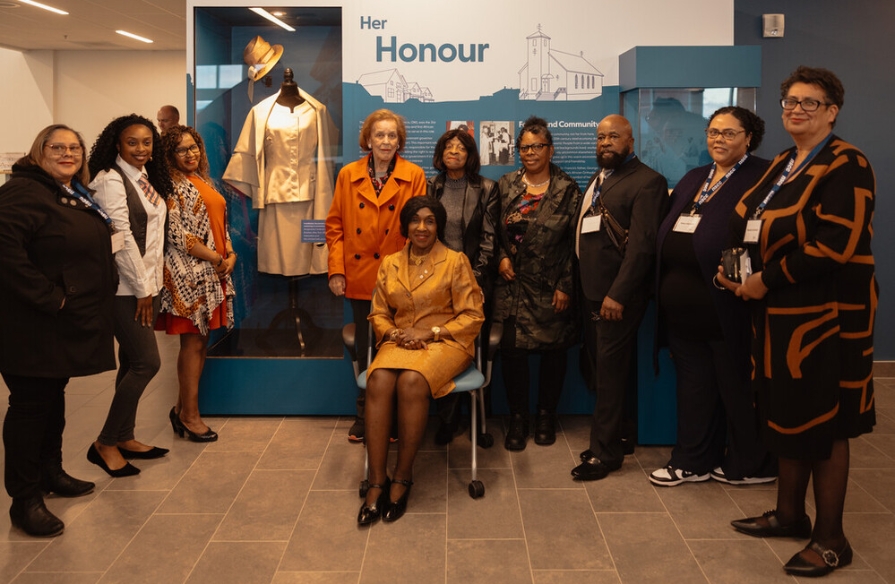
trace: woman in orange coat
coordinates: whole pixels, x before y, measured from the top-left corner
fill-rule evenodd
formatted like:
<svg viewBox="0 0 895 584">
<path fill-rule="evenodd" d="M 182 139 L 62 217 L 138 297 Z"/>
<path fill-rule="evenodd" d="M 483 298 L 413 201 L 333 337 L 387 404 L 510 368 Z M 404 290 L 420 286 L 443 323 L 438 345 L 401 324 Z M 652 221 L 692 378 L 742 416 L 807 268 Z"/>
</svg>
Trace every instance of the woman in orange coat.
<svg viewBox="0 0 895 584">
<path fill-rule="evenodd" d="M 350 300 L 356 329 L 356 350 L 362 369 L 366 367 L 368 330 L 367 317 L 370 311 L 372 293 L 381 259 L 403 248 L 406 240 L 400 233 L 399 212 L 410 197 L 426 194 L 426 181 L 423 169 L 399 156 L 406 143 L 406 129 L 402 118 L 389 110 L 381 109 L 370 114 L 363 124 L 359 138 L 360 148 L 369 154 L 343 168 L 338 175 L 331 208 L 326 220 L 326 238 L 329 252 L 328 261 L 329 288 L 337 296 L 345 296 Z M 364 437 L 364 392 L 360 391 L 357 400 L 357 416 L 349 432 L 349 440 L 361 442 Z"/>
</svg>

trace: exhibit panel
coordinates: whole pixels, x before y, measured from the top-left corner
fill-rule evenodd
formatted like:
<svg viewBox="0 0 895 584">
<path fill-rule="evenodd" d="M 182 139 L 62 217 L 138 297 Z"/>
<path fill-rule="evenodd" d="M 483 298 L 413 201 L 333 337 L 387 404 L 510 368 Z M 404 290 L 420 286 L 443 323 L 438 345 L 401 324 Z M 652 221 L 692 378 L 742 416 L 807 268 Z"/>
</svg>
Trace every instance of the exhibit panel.
<svg viewBox="0 0 895 584">
<path fill-rule="evenodd" d="M 245 6 L 190 0 L 187 14 L 192 43 L 188 43 L 189 119 L 215 149 L 211 174 L 228 199 L 231 235 L 241 259 L 237 272 L 236 329 L 215 338 L 202 380 L 202 411 L 223 414 L 353 414 L 356 391 L 350 365 L 344 356 L 339 331 L 352 314 L 347 302 L 328 291 L 325 264 L 319 264 L 323 234 L 318 221 L 327 196 L 321 184 L 332 184 L 341 166 L 364 156 L 356 139 L 364 118 L 375 109 L 389 108 L 406 119 L 408 143 L 402 155 L 433 176 L 432 152 L 437 139 L 445 130 L 464 126 L 477 141 L 484 176 L 495 179 L 520 167 L 514 138 L 523 120 L 535 114 L 548 120 L 555 145 L 554 161 L 583 186 L 596 168 L 595 127 L 605 115 L 622 112 L 633 118 L 637 150 L 654 141 L 659 131 L 647 128 L 653 103 L 662 98 L 676 98 L 694 118 L 729 95 L 742 104 L 749 101 L 742 84 L 702 82 L 694 92 L 673 83 L 624 86 L 625 53 L 635 50 L 666 50 L 683 38 L 703 38 L 707 51 L 728 49 L 732 42 L 733 2 L 691 0 L 689 10 L 700 10 L 724 25 L 706 31 L 685 22 L 673 30 L 666 26 L 681 9 L 655 0 L 638 0 L 638 7 L 600 6 L 600 15 L 615 25 L 595 36 L 592 24 L 580 18 L 578 3 L 560 2 L 547 14 L 503 1 L 483 4 L 464 0 L 455 5 L 433 6 L 398 0 L 370 6 L 340 2 L 320 2 L 314 7 L 272 3 L 264 8 L 296 29 L 292 32 L 259 18 Z M 641 332 L 638 383 L 641 405 L 641 443 L 666 443 L 674 441 L 673 372 L 669 365 L 657 379 L 651 369 L 652 323 L 645 321 Z M 577 370 L 577 348 L 572 350 L 560 412 L 590 413 L 594 401 Z M 496 371 L 493 411 L 505 413 L 502 382 Z M 302 100 L 282 98 L 288 68 Z M 686 164 L 695 164 L 701 156 L 687 149 Z M 311 255 L 280 249 L 296 243 Z M 319 143 L 326 134 L 338 136 L 327 145 Z M 313 148 L 301 138 L 315 135 Z M 686 59 L 673 67 L 686 72 Z"/>
</svg>

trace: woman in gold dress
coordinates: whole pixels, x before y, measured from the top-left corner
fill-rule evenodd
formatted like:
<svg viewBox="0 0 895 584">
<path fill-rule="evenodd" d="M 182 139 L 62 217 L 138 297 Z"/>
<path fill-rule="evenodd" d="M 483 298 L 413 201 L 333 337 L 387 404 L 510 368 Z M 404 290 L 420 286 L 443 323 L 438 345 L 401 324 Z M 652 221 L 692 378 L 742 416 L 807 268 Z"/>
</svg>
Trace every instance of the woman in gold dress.
<svg viewBox="0 0 895 584">
<path fill-rule="evenodd" d="M 405 513 L 412 481 L 413 462 L 422 440 L 428 418 L 430 397 L 443 397 L 454 389 L 453 378 L 467 368 L 474 355 L 474 342 L 484 321 L 482 290 L 476 282 L 469 260 L 464 254 L 449 249 L 442 243 L 447 213 L 439 200 L 429 197 L 414 197 L 406 202 L 400 213 L 401 235 L 409 239 L 404 249 L 385 258 L 379 269 L 369 319 L 378 340 L 378 352 L 369 368 L 366 395 L 366 442 L 369 460 L 370 486 L 358 515 L 358 523 L 365 526 L 378 520 L 395 521 Z M 390 430 L 397 402 L 398 456 L 391 482 L 386 470 Z"/>
</svg>

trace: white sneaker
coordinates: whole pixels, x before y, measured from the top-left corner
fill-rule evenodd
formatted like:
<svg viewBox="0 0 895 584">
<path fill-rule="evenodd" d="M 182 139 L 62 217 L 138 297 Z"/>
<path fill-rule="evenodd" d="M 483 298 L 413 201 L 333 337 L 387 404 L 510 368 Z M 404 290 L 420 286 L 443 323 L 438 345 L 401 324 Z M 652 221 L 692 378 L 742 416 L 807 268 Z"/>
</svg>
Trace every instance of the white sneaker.
<svg viewBox="0 0 895 584">
<path fill-rule="evenodd" d="M 741 479 L 728 479 L 725 475 L 721 467 L 717 467 L 709 474 L 713 480 L 727 484 L 736 485 L 750 485 L 771 483 L 775 481 L 777 477 L 773 476 L 759 477 L 745 477 Z"/>
<path fill-rule="evenodd" d="M 709 480 L 711 477 L 709 473 L 698 475 L 694 473 L 680 469 L 673 468 L 669 465 L 665 467 L 652 472 L 649 477 L 650 482 L 658 486 L 670 487 L 678 485 L 685 482 L 701 482 Z"/>
</svg>

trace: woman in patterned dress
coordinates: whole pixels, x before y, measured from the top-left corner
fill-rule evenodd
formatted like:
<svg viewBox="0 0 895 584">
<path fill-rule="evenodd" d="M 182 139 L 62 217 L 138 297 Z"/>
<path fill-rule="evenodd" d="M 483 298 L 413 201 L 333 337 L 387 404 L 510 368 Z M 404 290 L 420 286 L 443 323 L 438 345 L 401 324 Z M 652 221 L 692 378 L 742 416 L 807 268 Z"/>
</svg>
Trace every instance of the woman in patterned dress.
<svg viewBox="0 0 895 584">
<path fill-rule="evenodd" d="M 838 78 L 829 70 L 800 67 L 781 85 L 782 122 L 796 145 L 776 156 L 764 177 L 740 200 L 732 219 L 734 244 L 748 248 L 754 273 L 741 284 L 730 282 L 719 269 L 718 282 L 751 304 L 753 332 L 753 385 L 756 391 L 764 441 L 780 459 L 776 509 L 759 516 L 731 522 L 737 530 L 758 537 L 801 537 L 811 541 L 783 567 L 791 575 L 821 576 L 852 562 L 853 553 L 843 530 L 842 520 L 849 470 L 849 439 L 871 431 L 875 421 L 873 382 L 873 325 L 879 297 L 871 248 L 875 179 L 871 166 L 861 151 L 831 132 L 843 103 L 844 89 Z M 816 515 L 814 529 L 804 507 L 809 479 L 813 484 Z"/>
<path fill-rule="evenodd" d="M 209 331 L 222 327 L 233 328 L 233 299 L 235 295 L 231 277 L 237 258 L 233 250 L 226 219 L 226 200 L 213 188 L 208 172 L 208 163 L 202 139 L 194 128 L 174 125 L 165 132 L 162 146 L 175 186 L 175 195 L 168 199 L 168 225 L 165 261 L 161 327 L 169 334 L 181 335 L 177 367 L 179 386 L 179 401 L 169 414 L 174 432 L 195 442 L 217 441 L 218 435 L 201 420 L 198 404 L 199 382 L 206 358 Z"/>
</svg>

